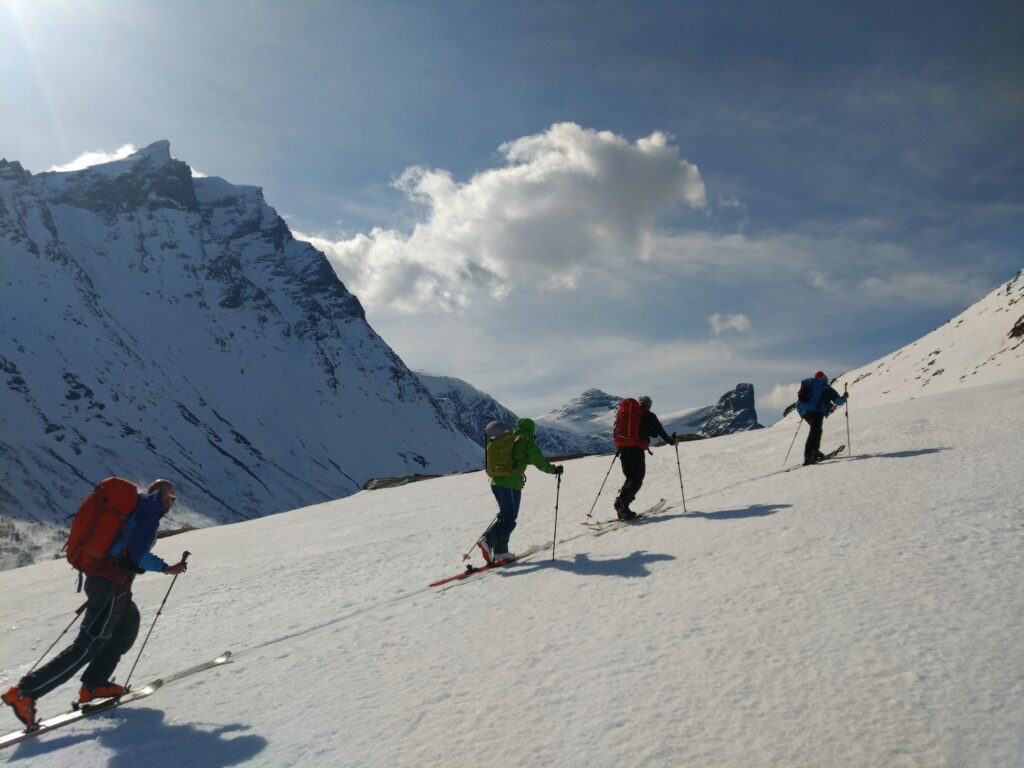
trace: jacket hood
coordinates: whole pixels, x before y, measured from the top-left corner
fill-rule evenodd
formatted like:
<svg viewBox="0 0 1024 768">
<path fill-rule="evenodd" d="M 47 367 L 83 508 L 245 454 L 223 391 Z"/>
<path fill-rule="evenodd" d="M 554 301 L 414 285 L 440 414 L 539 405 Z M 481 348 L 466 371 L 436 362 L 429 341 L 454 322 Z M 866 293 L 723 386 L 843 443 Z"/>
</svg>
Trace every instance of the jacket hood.
<svg viewBox="0 0 1024 768">
<path fill-rule="evenodd" d="M 536 430 L 536 426 L 533 420 L 527 418 L 523 418 L 518 421 L 515 432 L 531 439 L 535 439 Z"/>
</svg>

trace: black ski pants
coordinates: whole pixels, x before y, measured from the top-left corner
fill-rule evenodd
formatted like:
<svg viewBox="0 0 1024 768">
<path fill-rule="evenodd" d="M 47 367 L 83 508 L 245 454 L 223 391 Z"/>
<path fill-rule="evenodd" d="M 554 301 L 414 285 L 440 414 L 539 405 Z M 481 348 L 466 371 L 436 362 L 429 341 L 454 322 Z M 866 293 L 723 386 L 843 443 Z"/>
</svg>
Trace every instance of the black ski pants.
<svg viewBox="0 0 1024 768">
<path fill-rule="evenodd" d="M 817 456 L 820 451 L 820 447 L 823 431 L 824 414 L 818 412 L 814 412 L 803 415 L 804 420 L 808 423 L 810 430 L 808 437 L 805 444 L 804 455 L 804 459 L 805 463 L 817 461 Z"/>
<path fill-rule="evenodd" d="M 619 491 L 616 501 L 616 508 L 623 507 L 628 508 L 635 498 L 642 486 L 645 476 L 646 469 L 645 460 L 645 449 L 637 447 L 627 447 L 619 449 L 619 455 L 622 471 L 625 477 L 625 481 Z"/>
<path fill-rule="evenodd" d="M 97 577 L 87 577 L 84 584 L 87 601 L 84 617 L 75 641 L 67 648 L 47 663 L 26 675 L 18 684 L 21 692 L 37 699 L 70 679 L 82 667 L 88 665 L 81 678 L 83 685 L 92 688 L 108 682 L 122 656 L 133 646 L 139 630 L 140 614 L 128 591 L 108 580 Z"/>
</svg>

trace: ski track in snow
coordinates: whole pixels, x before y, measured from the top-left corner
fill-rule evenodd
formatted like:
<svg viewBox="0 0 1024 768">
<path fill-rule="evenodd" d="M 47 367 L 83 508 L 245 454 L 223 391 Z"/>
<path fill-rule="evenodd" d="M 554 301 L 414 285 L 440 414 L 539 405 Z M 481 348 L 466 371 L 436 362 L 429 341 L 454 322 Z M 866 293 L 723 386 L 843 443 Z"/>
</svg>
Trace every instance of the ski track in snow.
<svg viewBox="0 0 1024 768">
<path fill-rule="evenodd" d="M 512 766 L 1014 766 L 1024 761 L 1024 662 L 1018 648 L 1024 625 L 1020 451 L 1024 383 L 1013 381 L 851 411 L 853 456 L 786 474 L 780 465 L 796 424 L 791 418 L 773 428 L 679 446 L 690 514 L 683 515 L 674 449 L 656 449 L 638 503 L 664 496 L 671 504 L 655 518 L 599 536 L 578 529 L 608 468 L 608 456 L 567 462 L 561 491 L 557 551 L 438 590 L 427 583 L 461 568 L 461 555 L 493 516 L 493 498 L 479 472 L 372 492 L 294 512 L 160 540 L 156 551 L 171 559 L 187 548 L 194 553 L 164 608 L 134 679 L 141 682 L 231 647 L 236 656 L 224 667 L 169 686 L 143 702 L 12 749 L 0 757 L 10 765 L 159 765 L 214 766 L 473 766 L 493 761 Z M 55 562 L 0 573 L 0 685 L 11 685 L 51 643 L 79 603 L 67 565 Z M 531 470 L 513 548 L 550 542 L 553 527 L 554 479 Z M 146 631 L 170 582 L 154 574 L 138 579 L 136 593 Z M 62 710 L 76 688 L 73 681 L 39 702 L 43 716 Z M 838 414 L 826 422 L 824 448 L 846 441 L 845 420 Z M 608 509 L 622 476 L 614 469 L 596 510 Z M 137 648 L 121 664 L 125 675 Z"/>
</svg>

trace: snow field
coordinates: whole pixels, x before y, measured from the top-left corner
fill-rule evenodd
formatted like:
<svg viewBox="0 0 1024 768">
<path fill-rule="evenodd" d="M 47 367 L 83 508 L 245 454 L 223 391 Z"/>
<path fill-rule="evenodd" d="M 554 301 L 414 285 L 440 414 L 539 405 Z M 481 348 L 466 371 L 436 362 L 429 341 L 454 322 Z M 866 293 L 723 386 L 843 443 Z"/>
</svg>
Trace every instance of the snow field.
<svg viewBox="0 0 1024 768">
<path fill-rule="evenodd" d="M 851 401 L 852 457 L 785 473 L 780 466 L 797 424 L 792 417 L 769 429 L 680 445 L 689 515 L 683 515 L 674 449 L 655 449 L 636 508 L 664 496 L 671 504 L 660 516 L 596 537 L 578 525 L 593 501 L 612 457 L 568 461 L 561 489 L 556 560 L 545 551 L 520 564 L 436 590 L 427 583 L 462 569 L 461 557 L 497 510 L 483 475 L 477 472 L 372 492 L 264 519 L 164 538 L 156 551 L 171 560 L 190 549 L 190 571 L 179 579 L 135 675 L 139 682 L 231 648 L 236 655 L 226 667 L 166 687 L 146 702 L 19 747 L 2 756 L 10 765 L 65 766 L 71 756 L 89 765 L 167 765 L 202 766 L 473 766 L 498 761 L 504 766 L 1006 766 L 1024 763 L 1024 659 L 1018 648 L 1024 628 L 1024 486 L 1019 465 L 1024 383 L 1016 380 L 861 409 Z M 67 565 L 55 562 L 0 573 L 0 685 L 16 681 L 62 629 L 79 603 Z M 551 541 L 556 479 L 531 469 L 512 549 Z M 171 582 L 153 574 L 136 582 L 144 633 Z M 846 441 L 845 419 L 839 412 L 826 422 L 824 449 Z M 614 467 L 594 514 L 607 517 L 622 474 Z M 41 701 L 43 715 L 59 711 L 73 693 L 72 682 Z M 802 454 L 803 426 L 789 463 Z M 137 648 L 121 664 L 125 675 Z"/>
</svg>

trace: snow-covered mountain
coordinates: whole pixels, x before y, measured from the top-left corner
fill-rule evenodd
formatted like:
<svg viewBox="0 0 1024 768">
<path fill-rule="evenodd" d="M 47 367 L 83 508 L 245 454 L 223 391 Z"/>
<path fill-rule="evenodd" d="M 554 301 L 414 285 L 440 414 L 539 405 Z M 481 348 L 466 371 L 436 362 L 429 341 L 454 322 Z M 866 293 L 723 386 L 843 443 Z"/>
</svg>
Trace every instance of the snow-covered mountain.
<svg viewBox="0 0 1024 768">
<path fill-rule="evenodd" d="M 353 493 L 371 476 L 451 472 L 478 464 L 477 447 L 452 426 L 423 385 L 367 323 L 360 302 L 345 289 L 320 251 L 295 239 L 257 187 L 233 185 L 219 178 L 194 178 L 187 164 L 171 158 L 168 141 L 159 141 L 125 159 L 74 172 L 31 174 L 15 162 L 0 161 L 0 460 L 0 565 L 8 566 L 55 554 L 63 540 L 59 528 L 96 481 L 114 473 L 142 483 L 163 475 L 179 483 L 175 521 L 200 525 L 258 516 Z"/>
<path fill-rule="evenodd" d="M 442 376 L 416 371 L 421 380 L 433 396 L 452 424 L 456 425 L 463 433 L 482 446 L 484 429 L 489 421 L 500 421 L 508 426 L 514 426 L 520 417 L 501 404 L 490 395 L 455 377 Z M 609 440 L 605 435 L 581 433 L 554 426 L 550 426 L 538 421 L 536 441 L 546 456 L 560 456 L 580 454 L 600 453 L 608 451 Z"/>
<path fill-rule="evenodd" d="M 760 427 L 755 410 L 753 384 L 738 384 L 736 388 L 725 393 L 715 405 L 664 413 L 660 411 L 657 402 L 653 408 L 668 433 L 713 437 Z M 538 425 L 584 437 L 603 447 L 604 452 L 615 451 L 611 436 L 617 407 L 622 397 L 608 394 L 598 389 L 589 389 L 567 403 L 536 419 Z"/>
<path fill-rule="evenodd" d="M 537 425 L 537 444 L 547 456 L 559 456 L 615 452 L 614 444 L 611 436 L 617 407 L 622 398 L 592 388 L 549 412 L 534 419 Z M 417 371 L 418 375 L 451 422 L 477 443 L 483 445 L 483 430 L 487 423 L 495 419 L 511 426 L 520 418 L 488 394 L 460 379 Z M 739 384 L 735 390 L 725 393 L 716 405 L 680 411 L 659 417 L 668 432 L 709 437 L 760 427 L 757 423 L 752 384 Z"/>
<path fill-rule="evenodd" d="M 458 378 L 433 374 L 422 371 L 416 371 L 418 376 L 452 424 L 473 441 L 482 446 L 484 442 L 484 431 L 487 424 L 492 421 L 500 421 L 510 427 L 514 427 L 519 417 L 487 394 Z"/>
<path fill-rule="evenodd" d="M 615 451 L 612 434 L 616 410 L 622 398 L 608 394 L 596 388 L 586 390 L 576 397 L 547 413 L 536 417 L 535 421 L 538 426 L 538 444 L 546 454 L 607 453 Z"/>
<path fill-rule="evenodd" d="M 739 383 L 734 390 L 725 393 L 710 410 L 696 431 L 703 437 L 712 437 L 763 428 L 757 421 L 753 384 Z M 674 430 L 666 427 L 669 432 L 675 431 L 681 434 L 682 430 L 678 429 Z"/>
<path fill-rule="evenodd" d="M 1024 376 L 1024 270 L 1020 270 L 1013 278 L 931 333 L 879 360 L 843 375 L 832 385 L 840 391 L 848 385 L 852 403 L 873 404 L 899 399 L 903 400 L 972 385 L 1003 381 Z"/>
</svg>

